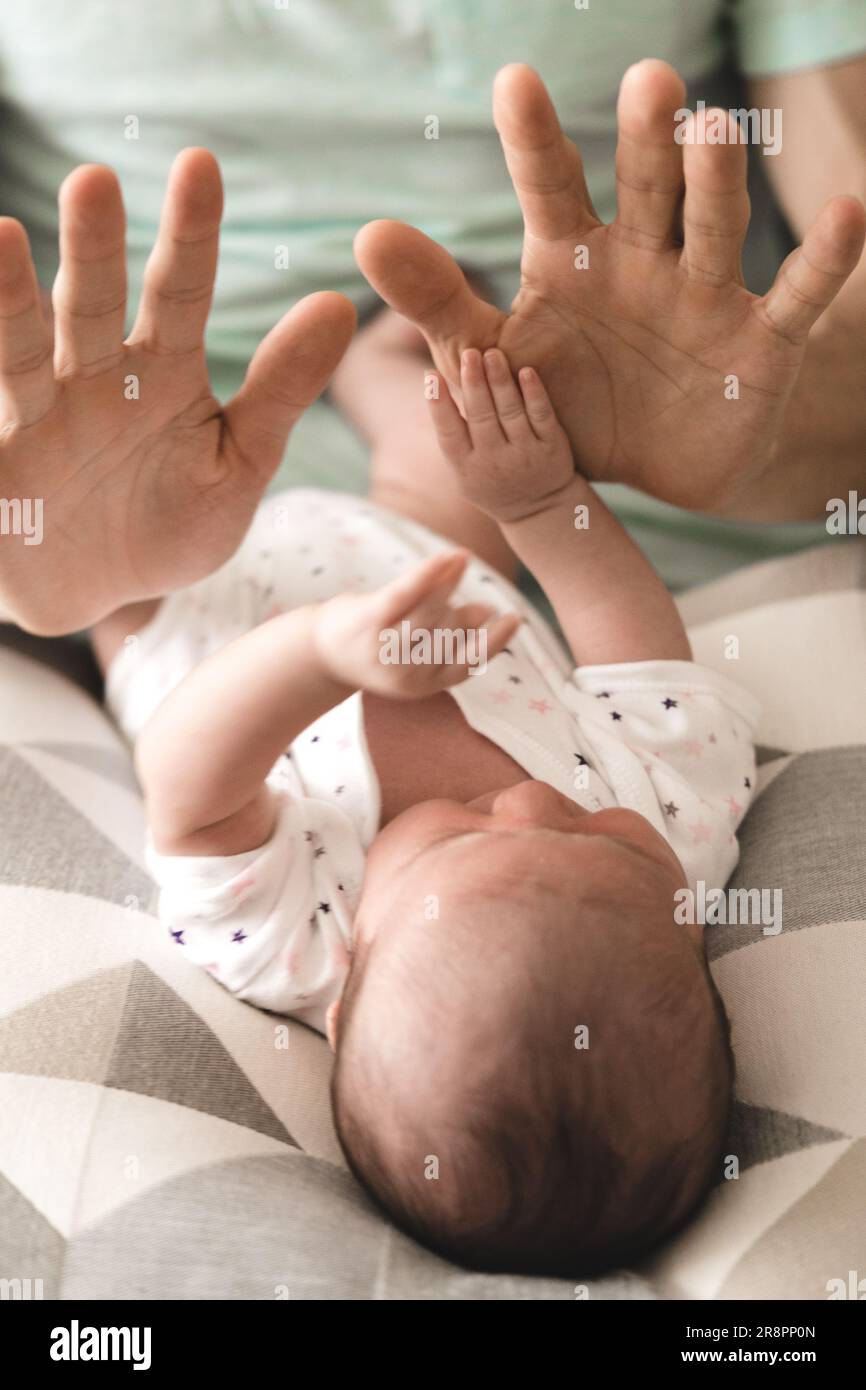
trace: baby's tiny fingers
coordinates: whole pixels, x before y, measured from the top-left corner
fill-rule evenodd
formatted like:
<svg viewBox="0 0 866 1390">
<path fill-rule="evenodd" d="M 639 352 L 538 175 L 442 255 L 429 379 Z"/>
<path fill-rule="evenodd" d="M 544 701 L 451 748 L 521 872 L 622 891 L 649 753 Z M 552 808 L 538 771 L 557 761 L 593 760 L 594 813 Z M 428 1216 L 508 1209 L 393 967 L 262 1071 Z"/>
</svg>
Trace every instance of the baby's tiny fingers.
<svg viewBox="0 0 866 1390">
<path fill-rule="evenodd" d="M 532 431 L 528 421 L 524 402 L 517 388 L 509 362 L 502 350 L 494 347 L 484 353 L 484 363 L 487 380 L 498 415 L 499 422 L 507 438 L 514 443 L 521 444 L 532 438 Z"/>
<path fill-rule="evenodd" d="M 500 449 L 505 439 L 487 381 L 480 352 L 476 349 L 468 349 L 462 353 L 461 366 L 461 388 L 469 433 L 475 448 Z"/>
<path fill-rule="evenodd" d="M 450 626 L 464 630 L 478 628 L 484 625 L 495 615 L 496 611 L 492 606 L 481 603 L 471 603 L 452 610 L 447 617 Z"/>
<path fill-rule="evenodd" d="M 451 395 L 447 383 L 438 373 L 428 373 L 427 380 L 436 383 L 435 394 L 428 396 L 429 411 L 440 447 L 448 460 L 458 464 L 471 452 L 471 442 L 468 429 Z"/>
<path fill-rule="evenodd" d="M 489 660 L 500 653 L 523 622 L 521 616 L 515 613 L 504 615 L 493 622 L 486 624 L 487 638 L 487 656 Z"/>
<path fill-rule="evenodd" d="M 385 586 L 377 595 L 377 605 L 379 620 L 384 624 L 392 623 L 405 616 L 422 603 L 433 601 L 440 593 L 445 597 L 452 592 L 464 572 L 468 559 L 466 551 L 443 552 L 431 557 Z"/>
<path fill-rule="evenodd" d="M 519 374 L 519 381 L 529 420 L 536 435 L 541 439 L 548 440 L 559 429 L 558 421 L 545 388 L 537 372 L 532 367 L 523 367 Z"/>
<path fill-rule="evenodd" d="M 522 619 L 516 614 L 509 614 L 491 621 L 486 621 L 480 624 L 468 623 L 457 630 L 463 637 L 461 657 L 465 660 L 451 662 L 438 666 L 440 677 L 446 688 L 461 683 L 471 676 L 484 673 L 490 660 L 500 653 L 519 626 Z M 459 646 L 455 646 L 455 651 L 460 651 Z"/>
</svg>

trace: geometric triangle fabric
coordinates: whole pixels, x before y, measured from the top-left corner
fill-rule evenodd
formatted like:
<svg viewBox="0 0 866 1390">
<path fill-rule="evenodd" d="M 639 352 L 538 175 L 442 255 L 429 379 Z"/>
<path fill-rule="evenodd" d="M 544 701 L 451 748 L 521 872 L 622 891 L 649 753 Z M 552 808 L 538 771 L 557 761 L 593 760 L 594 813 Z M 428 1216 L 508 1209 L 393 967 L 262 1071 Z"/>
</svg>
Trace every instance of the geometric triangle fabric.
<svg viewBox="0 0 866 1390">
<path fill-rule="evenodd" d="M 116 748 L 89 744 L 49 740 L 36 742 L 25 742 L 17 746 L 23 749 L 33 749 L 41 751 L 97 774 L 127 790 L 138 792 L 139 788 L 128 754 Z"/>
<path fill-rule="evenodd" d="M 830 923 L 810 931 L 782 932 L 742 951 L 734 951 L 714 963 L 713 973 L 732 1022 L 737 1098 L 748 1105 L 803 1118 L 811 1124 L 857 1138 L 866 1137 L 866 1087 L 864 1083 L 864 979 L 866 975 L 866 923 Z M 832 1148 L 834 1141 L 823 1139 L 810 1150 Z"/>
<path fill-rule="evenodd" d="M 0 1055 L 4 1072 L 25 1076 L 42 1076 L 102 1084 L 108 1069 L 116 1035 L 120 1029 L 132 962 L 115 968 L 104 970 L 57 990 L 52 990 L 0 1019 Z"/>
<path fill-rule="evenodd" d="M 42 1280 L 41 1297 L 54 1300 L 60 1296 L 59 1287 L 66 1247 L 65 1239 L 44 1216 L 31 1203 L 18 1188 L 0 1172 L 0 1230 L 3 1234 L 2 1258 L 3 1262 L 0 1277 L 31 1280 L 31 1290 L 36 1291 L 35 1279 Z"/>
<path fill-rule="evenodd" d="M 0 1176 L 0 1279 L 43 1279 L 45 1297 L 152 1299 L 574 1299 L 576 1280 L 469 1274 L 410 1241 L 385 1220 L 342 1164 L 327 1097 L 333 1062 L 324 1039 L 293 1023 L 288 1047 L 280 1047 L 279 1019 L 239 1002 L 189 965 L 147 912 L 154 896 L 141 859 L 144 807 L 134 791 L 122 744 L 95 701 L 39 666 L 38 639 L 27 659 L 3 649 L 0 632 L 0 737 L 18 750 L 0 749 L 0 1063 Z M 737 1093 L 725 1149 L 739 1160 L 735 1180 L 718 1182 L 692 1220 L 639 1268 L 590 1286 L 589 1299 L 632 1297 L 632 1287 L 675 1298 L 827 1298 L 829 1280 L 866 1279 L 866 1019 L 863 1011 L 866 964 L 866 751 L 863 747 L 866 658 L 866 539 L 861 537 L 856 565 L 835 547 L 743 574 L 714 598 L 684 602 L 696 618 L 696 658 L 718 669 L 724 634 L 737 631 L 743 651 L 737 673 L 764 705 L 754 801 L 740 831 L 741 857 L 731 887 L 784 892 L 781 932 L 764 933 L 765 922 L 707 928 L 706 941 L 732 1027 Z"/>
<path fill-rule="evenodd" d="M 574 1281 L 473 1273 L 452 1264 L 422 1248 L 384 1221 L 349 1174 L 322 1160 L 290 1151 L 278 1154 L 237 1158 L 184 1174 L 112 1211 L 104 1220 L 81 1229 L 68 1248 L 63 1295 L 70 1299 L 256 1300 L 265 1301 L 401 1301 L 410 1289 L 416 1299 L 476 1300 L 545 1299 L 564 1301 L 575 1298 Z M 590 1299 L 645 1299 L 653 1295 L 635 1275 L 620 1274 L 587 1283 Z M 216 1216 L 227 1212 L 226 1223 Z"/>
<path fill-rule="evenodd" d="M 23 884 L 31 888 L 44 888 L 122 903 L 131 895 L 146 904 L 154 893 L 150 878 L 37 773 L 32 766 L 10 749 L 0 746 L 0 781 L 3 785 L 4 801 L 17 807 L 17 817 L 4 819 L 0 847 L 0 883 Z"/>
<path fill-rule="evenodd" d="M 782 758 L 789 756 L 789 752 L 781 749 L 765 745 L 757 744 L 755 748 L 756 765 L 759 767 Z"/>
<path fill-rule="evenodd" d="M 275 1300 L 281 1286 L 292 1300 L 318 1298 L 364 1300 L 377 1285 L 377 1270 L 390 1242 L 409 1239 L 391 1230 L 360 1192 L 352 1176 L 323 1161 L 290 1150 L 280 1154 L 232 1159 L 182 1174 L 130 1200 L 78 1232 L 68 1248 L 63 1295 L 71 1299 L 139 1298 L 172 1300 L 233 1299 Z"/>
<path fill-rule="evenodd" d="M 124 1013 L 105 1084 L 120 1089 L 134 1091 L 203 1111 L 297 1147 L 295 1141 L 206 1023 L 145 964 L 135 961 L 127 992 Z"/>
<path fill-rule="evenodd" d="M 59 1234 L 70 1240 L 91 1224 L 97 1224 L 118 1207 L 184 1175 L 201 1172 L 211 1165 L 256 1155 L 292 1152 L 284 1143 L 202 1111 L 95 1084 L 33 1076 L 0 1076 L 0 1173 Z M 16 1132 L 15 1116 L 27 1114 L 27 1142 L 23 1147 Z"/>
<path fill-rule="evenodd" d="M 862 828 L 866 821 L 866 747 L 844 747 L 799 754 L 764 790 L 739 829 L 740 859 L 726 887 L 730 890 L 767 890 L 769 906 L 774 892 L 782 907 L 782 935 L 831 923 L 856 921 L 866 919 L 866 848 Z M 704 938 L 712 961 L 738 948 L 775 937 L 764 933 L 762 924 L 753 921 L 709 927 Z"/>
<path fill-rule="evenodd" d="M 717 1299 L 728 1275 L 765 1234 L 835 1169 L 852 1144 L 840 1140 L 837 1144 L 818 1145 L 748 1169 L 716 1186 L 691 1223 L 638 1267 L 664 1298 Z M 785 1298 L 790 1284 L 788 1261 L 783 1260 L 774 1272 L 762 1297 Z M 823 1244 L 817 1235 L 810 1250 L 802 1252 L 804 1260 L 822 1259 Z"/>
<path fill-rule="evenodd" d="M 83 1175 L 89 1171 L 93 1136 L 106 1095 L 102 1087 L 88 1083 L 0 1072 L 0 1171 L 59 1234 L 67 1238 L 76 1230 L 79 1193 Z"/>
<path fill-rule="evenodd" d="M 0 1053 L 5 1071 L 88 1082 L 150 1096 L 207 1113 L 297 1147 L 285 1127 L 205 1022 L 142 962 L 136 961 L 96 974 L 60 990 L 49 993 L 0 1020 Z"/>
<path fill-rule="evenodd" d="M 811 1123 L 801 1117 L 742 1102 L 734 1101 L 724 1153 L 737 1156 L 740 1172 L 755 1164 L 770 1161 L 813 1145 L 834 1142 L 848 1137 L 839 1131 Z"/>
<path fill-rule="evenodd" d="M 851 1145 L 837 1160 L 835 1164 L 767 1229 L 740 1259 L 717 1292 L 718 1298 L 757 1300 L 778 1296 L 779 1270 L 785 1268 L 785 1298 L 797 1300 L 826 1300 L 834 1279 L 850 1287 L 850 1272 L 855 1271 L 854 1285 L 866 1275 L 866 1140 Z"/>
</svg>

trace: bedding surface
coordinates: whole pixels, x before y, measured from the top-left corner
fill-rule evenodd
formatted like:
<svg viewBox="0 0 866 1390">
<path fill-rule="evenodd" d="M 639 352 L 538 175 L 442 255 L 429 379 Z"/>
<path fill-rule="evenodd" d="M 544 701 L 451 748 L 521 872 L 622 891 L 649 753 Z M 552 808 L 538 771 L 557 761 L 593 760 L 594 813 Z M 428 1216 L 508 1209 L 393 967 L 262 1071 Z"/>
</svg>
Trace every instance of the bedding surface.
<svg viewBox="0 0 866 1390">
<path fill-rule="evenodd" d="M 0 634 L 0 1277 L 40 1279 L 45 1298 L 386 1299 L 506 1300 L 672 1298 L 823 1299 L 866 1260 L 866 1002 L 866 541 L 762 564 L 692 593 L 681 602 L 698 661 L 735 677 L 762 700 L 758 794 L 741 830 L 741 860 L 730 886 L 783 893 L 783 928 L 768 936 L 759 924 L 707 927 L 712 969 L 732 1020 L 738 1095 L 728 1143 L 730 1173 L 687 1229 L 638 1268 L 590 1281 L 477 1275 L 449 1265 L 398 1233 L 375 1211 L 344 1166 L 328 1108 L 329 1048 L 309 1029 L 244 1006 L 183 960 L 154 922 L 152 888 L 143 863 L 144 817 L 128 753 L 90 693 L 52 667 L 70 648 Z"/>
</svg>

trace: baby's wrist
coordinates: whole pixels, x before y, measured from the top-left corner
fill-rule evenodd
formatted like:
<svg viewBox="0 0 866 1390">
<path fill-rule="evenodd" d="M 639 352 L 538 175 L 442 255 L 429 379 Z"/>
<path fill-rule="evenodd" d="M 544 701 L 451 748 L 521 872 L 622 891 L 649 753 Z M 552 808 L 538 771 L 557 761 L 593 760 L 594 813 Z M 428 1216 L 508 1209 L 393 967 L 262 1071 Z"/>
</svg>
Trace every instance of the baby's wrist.
<svg viewBox="0 0 866 1390">
<path fill-rule="evenodd" d="M 328 693 L 333 695 L 333 704 L 340 703 L 354 693 L 356 686 L 340 668 L 339 653 L 334 652 L 334 645 L 325 627 L 326 612 L 330 599 L 293 611 L 292 616 L 304 624 L 310 661 L 310 674 L 319 686 L 328 687 Z"/>
<path fill-rule="evenodd" d="M 566 515 L 573 518 L 579 506 L 588 506 L 594 496 L 591 486 L 582 475 L 575 473 L 568 482 L 548 493 L 530 500 L 518 508 L 511 508 L 509 513 L 498 518 L 500 526 L 506 534 L 516 529 Z"/>
</svg>

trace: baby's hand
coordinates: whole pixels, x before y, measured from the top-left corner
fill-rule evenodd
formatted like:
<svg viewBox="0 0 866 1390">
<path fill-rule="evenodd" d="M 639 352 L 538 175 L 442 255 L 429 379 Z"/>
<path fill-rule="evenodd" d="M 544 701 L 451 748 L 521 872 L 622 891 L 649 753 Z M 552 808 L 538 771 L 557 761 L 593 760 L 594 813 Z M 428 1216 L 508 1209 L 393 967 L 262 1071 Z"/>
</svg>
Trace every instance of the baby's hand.
<svg viewBox="0 0 866 1390">
<path fill-rule="evenodd" d="M 494 608 L 478 603 L 455 608 L 448 602 L 464 571 L 468 558 L 465 552 L 453 552 L 433 557 L 371 594 L 342 594 L 323 603 L 315 615 L 314 640 L 325 669 L 332 678 L 353 688 L 402 699 L 422 698 L 462 682 L 468 675 L 484 669 L 487 661 L 500 652 L 521 622 L 515 613 L 496 618 Z"/>
<path fill-rule="evenodd" d="M 569 442 L 555 414 L 540 378 L 531 367 L 519 371 L 519 390 L 504 352 L 494 348 L 482 355 L 476 348 L 463 351 L 461 362 L 461 392 L 465 419 L 461 416 L 442 377 L 438 377 L 439 393 L 429 404 L 441 449 L 458 474 L 467 499 L 500 523 L 514 522 L 550 505 L 574 478 L 574 463 Z"/>
</svg>

